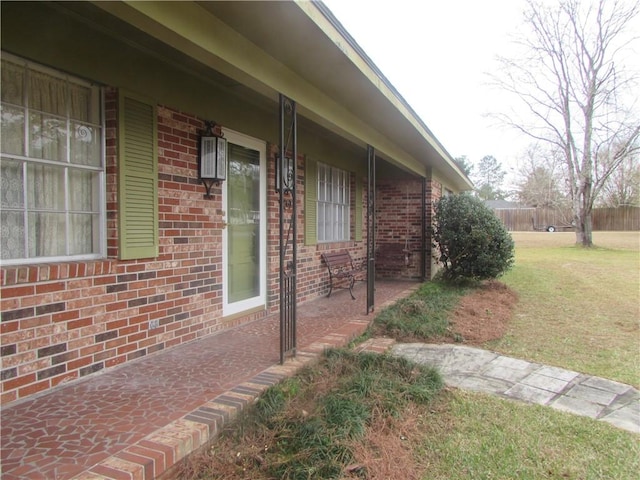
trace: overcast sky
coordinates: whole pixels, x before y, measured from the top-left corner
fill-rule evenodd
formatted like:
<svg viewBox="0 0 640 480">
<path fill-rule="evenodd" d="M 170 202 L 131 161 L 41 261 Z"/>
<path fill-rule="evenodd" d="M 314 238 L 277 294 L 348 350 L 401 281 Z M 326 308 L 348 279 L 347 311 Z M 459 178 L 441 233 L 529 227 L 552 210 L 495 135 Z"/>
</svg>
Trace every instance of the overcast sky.
<svg viewBox="0 0 640 480">
<path fill-rule="evenodd" d="M 489 86 L 487 72 L 496 71 L 496 55 L 509 56 L 513 50 L 512 39 L 522 21 L 525 4 L 523 0 L 323 0 L 333 13 L 421 118 L 454 158 L 466 155 L 473 164 L 486 155 L 493 155 L 507 171 L 512 169 L 530 141 L 513 131 L 497 125 L 487 114 L 506 110 L 500 92 Z"/>
</svg>

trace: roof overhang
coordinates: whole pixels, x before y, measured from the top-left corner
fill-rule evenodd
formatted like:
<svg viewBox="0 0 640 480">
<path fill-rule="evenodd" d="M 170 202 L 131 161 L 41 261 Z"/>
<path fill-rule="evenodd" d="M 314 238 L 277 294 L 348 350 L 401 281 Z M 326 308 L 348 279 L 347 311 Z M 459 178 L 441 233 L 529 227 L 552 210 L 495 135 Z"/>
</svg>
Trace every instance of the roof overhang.
<svg viewBox="0 0 640 480">
<path fill-rule="evenodd" d="M 418 175 L 427 176 L 434 170 L 459 190 L 472 189 L 472 183 L 455 164 L 452 158 L 418 116 L 356 43 L 322 2 L 298 1 L 239 2 L 235 1 L 193 2 L 94 2 L 98 7 L 183 55 L 249 89 L 277 102 L 279 92 L 298 102 L 298 113 L 334 133 L 358 145 L 372 145 L 379 156 L 389 162 Z"/>
</svg>

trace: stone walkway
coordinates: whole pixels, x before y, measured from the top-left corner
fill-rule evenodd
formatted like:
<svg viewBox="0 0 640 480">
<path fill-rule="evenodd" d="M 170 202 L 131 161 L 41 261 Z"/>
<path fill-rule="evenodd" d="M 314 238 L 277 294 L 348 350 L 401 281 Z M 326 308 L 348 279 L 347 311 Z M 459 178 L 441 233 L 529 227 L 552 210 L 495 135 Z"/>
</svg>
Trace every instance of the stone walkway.
<svg viewBox="0 0 640 480">
<path fill-rule="evenodd" d="M 2 480 L 88 480 L 153 479 L 168 473 L 190 453 L 214 440 L 220 430 L 265 389 L 294 374 L 302 367 L 317 360 L 327 347 L 343 347 L 366 329 L 373 317 L 365 314 L 366 294 L 363 283 L 356 292 L 357 300 L 353 301 L 346 292 L 300 305 L 298 311 L 298 355 L 283 365 L 278 364 L 279 321 L 272 316 L 144 358 L 3 408 L 0 412 L 0 464 Z M 497 394 L 509 398 L 542 404 L 603 420 L 624 429 L 640 433 L 639 392 L 629 386 L 556 368 L 526 362 L 483 350 L 453 345 L 399 344 L 388 338 L 375 338 L 358 345 L 356 349 L 382 353 L 386 351 L 438 367 L 448 385 Z M 407 296 L 418 288 L 418 283 L 378 282 L 376 292 L 378 310 Z"/>
<path fill-rule="evenodd" d="M 446 384 L 453 387 L 493 394 L 506 398 L 542 405 L 607 422 L 620 428 L 640 434 L 640 392 L 631 386 L 605 379 L 555 367 L 547 366 L 501 355 L 497 353 L 470 347 L 446 344 L 430 344 L 414 343 L 389 345 L 391 354 L 405 357 L 417 363 L 433 366 L 439 370 Z"/>
</svg>

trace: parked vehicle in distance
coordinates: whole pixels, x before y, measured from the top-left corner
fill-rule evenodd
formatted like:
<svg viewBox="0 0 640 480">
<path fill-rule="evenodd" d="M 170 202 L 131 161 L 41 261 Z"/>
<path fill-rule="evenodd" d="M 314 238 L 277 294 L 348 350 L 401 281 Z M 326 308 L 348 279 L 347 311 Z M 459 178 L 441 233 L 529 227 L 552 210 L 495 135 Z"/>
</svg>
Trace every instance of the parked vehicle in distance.
<svg viewBox="0 0 640 480">
<path fill-rule="evenodd" d="M 574 230 L 575 226 L 575 222 L 571 222 L 570 224 L 562 223 L 564 224 L 541 224 L 543 225 L 536 224 L 534 219 L 532 216 L 532 224 L 533 230 L 538 231 L 545 231 L 551 233 L 558 231 L 565 231 Z"/>
</svg>

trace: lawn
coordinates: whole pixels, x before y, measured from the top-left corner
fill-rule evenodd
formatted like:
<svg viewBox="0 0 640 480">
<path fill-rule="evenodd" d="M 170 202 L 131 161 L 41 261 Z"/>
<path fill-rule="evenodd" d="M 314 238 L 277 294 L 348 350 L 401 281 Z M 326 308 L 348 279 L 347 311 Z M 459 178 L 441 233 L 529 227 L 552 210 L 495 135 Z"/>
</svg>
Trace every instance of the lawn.
<svg viewBox="0 0 640 480">
<path fill-rule="evenodd" d="M 640 436 L 602 422 L 536 405 L 528 405 L 480 394 L 441 387 L 438 373 L 404 360 L 346 349 L 330 351 L 320 363 L 268 390 L 239 420 L 227 427 L 222 438 L 201 455 L 190 458 L 178 476 L 187 479 L 397 479 L 434 480 L 455 479 L 574 479 L 578 480 L 635 479 L 640 468 Z M 502 280 L 520 296 L 505 336 L 482 345 L 512 355 L 638 385 L 639 234 L 597 233 L 594 238 L 599 247 L 588 250 L 574 247 L 573 233 L 515 233 L 516 265 Z M 462 301 L 475 298 L 479 290 L 453 289 L 438 283 L 426 283 L 414 295 L 380 312 L 368 335 L 384 334 L 421 341 L 464 341 L 449 321 Z M 501 291 L 497 289 L 483 292 L 499 303 Z"/>
<path fill-rule="evenodd" d="M 221 437 L 206 451 L 187 459 L 177 478 L 200 480 L 257 480 L 362 479 L 375 480 L 522 479 L 591 480 L 634 479 L 640 466 L 640 445 L 637 435 L 594 420 L 536 405 L 527 405 L 482 394 L 442 388 L 442 381 L 436 371 L 401 358 L 342 349 L 329 351 L 319 364 L 305 368 L 297 375 L 267 390 L 256 403 L 225 429 Z"/>
<path fill-rule="evenodd" d="M 584 417 L 579 417 L 537 405 L 528 405 L 500 399 L 477 393 L 458 391 L 449 391 L 441 395 L 422 422 L 423 440 L 416 445 L 416 457 L 430 466 L 421 480 L 472 479 L 505 479 L 533 480 L 544 479 L 607 480 L 611 479 L 628 480 L 637 479 L 640 466 L 640 445 L 637 435 L 619 430 L 607 424 Z"/>
<path fill-rule="evenodd" d="M 208 480 L 217 479 L 286 479 L 295 480 L 351 478 L 372 478 L 371 473 L 389 470 L 393 464 L 393 478 L 403 479 L 414 478 L 421 464 L 414 459 L 412 449 L 407 447 L 408 435 L 414 440 L 423 437 L 411 412 L 426 414 L 431 403 L 441 390 L 443 384 L 440 376 L 434 369 L 414 364 L 406 359 L 371 353 L 356 353 L 351 349 L 328 350 L 320 363 L 305 368 L 298 374 L 269 389 L 223 433 L 211 448 L 189 459 L 179 473 L 179 478 Z"/>
<path fill-rule="evenodd" d="M 575 235 L 571 233 L 515 232 L 516 254 L 515 267 L 501 280 L 519 294 L 519 300 L 511 323 L 506 334 L 502 339 L 489 343 L 486 347 L 509 355 L 558 366 L 615 380 L 638 387 L 640 383 L 640 357 L 639 353 L 640 331 L 640 277 L 639 272 L 640 234 L 636 232 L 595 232 L 594 237 L 595 249 L 585 249 L 574 246 Z"/>
<path fill-rule="evenodd" d="M 209 449 L 188 459 L 178 474 L 181 479 L 232 480 L 387 479 L 439 480 L 456 479 L 576 479 L 584 480 L 635 479 L 640 465 L 640 443 L 637 435 L 616 428 L 609 424 L 536 405 L 528 405 L 477 393 L 442 388 L 442 382 L 435 371 L 400 358 L 342 349 L 330 351 L 320 363 L 306 368 L 297 375 L 267 390 L 256 403 L 225 429 L 221 436 Z"/>
</svg>

